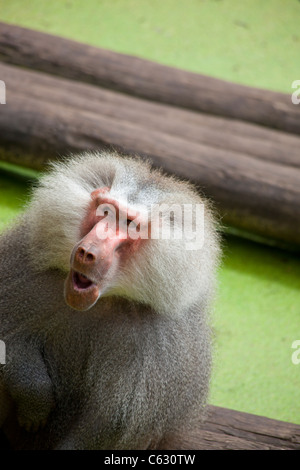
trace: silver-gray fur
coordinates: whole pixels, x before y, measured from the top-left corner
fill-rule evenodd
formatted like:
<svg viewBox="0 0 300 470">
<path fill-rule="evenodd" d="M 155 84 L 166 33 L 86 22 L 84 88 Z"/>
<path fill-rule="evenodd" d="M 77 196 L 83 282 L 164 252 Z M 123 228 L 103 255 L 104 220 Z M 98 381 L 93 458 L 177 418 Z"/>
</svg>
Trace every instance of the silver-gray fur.
<svg viewBox="0 0 300 470">
<path fill-rule="evenodd" d="M 201 414 L 207 399 L 211 366 L 211 337 L 209 313 L 215 289 L 216 270 L 220 251 L 215 222 L 209 206 L 190 184 L 165 175 L 141 160 L 108 153 L 87 153 L 55 165 L 34 190 L 31 201 L 20 220 L 0 237 L 0 339 L 6 342 L 6 365 L 0 365 L 0 422 L 13 448 L 38 449 L 141 449 L 155 446 L 167 433 L 182 426 Z M 109 292 L 86 312 L 76 311 L 66 305 L 64 298 L 64 280 L 69 269 L 71 252 L 80 239 L 80 225 L 86 213 L 92 190 L 106 186 L 110 187 L 110 195 L 120 200 L 126 198 L 131 205 L 142 204 L 149 208 L 154 204 L 205 204 L 204 243 L 200 250 L 186 250 L 184 239 L 150 240 L 128 260 L 127 264 L 118 274 Z"/>
</svg>

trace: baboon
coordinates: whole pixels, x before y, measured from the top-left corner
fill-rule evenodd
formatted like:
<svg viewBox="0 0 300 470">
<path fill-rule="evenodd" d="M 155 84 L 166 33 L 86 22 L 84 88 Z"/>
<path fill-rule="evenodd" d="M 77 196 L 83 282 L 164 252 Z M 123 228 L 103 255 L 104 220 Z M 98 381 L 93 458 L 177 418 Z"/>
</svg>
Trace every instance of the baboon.
<svg viewBox="0 0 300 470">
<path fill-rule="evenodd" d="M 211 335 L 210 316 L 220 249 L 216 220 L 210 205 L 190 183 L 164 173 L 139 157 L 123 156 L 115 152 L 103 151 L 72 156 L 60 162 L 52 163 L 33 190 L 30 202 L 16 222 L 0 236 L 0 338 L 6 344 L 6 363 L 0 366 L 0 424 L 13 449 L 138 449 L 157 448 L 161 440 L 172 431 L 190 423 L 201 415 L 207 401 L 211 369 Z M 194 217 L 198 206 L 205 207 L 200 225 Z M 199 231 L 204 232 L 200 246 L 190 246 Z M 179 217 L 175 211 L 177 207 L 187 210 L 189 217 Z M 162 234 L 162 227 L 169 229 L 169 237 Z M 152 207 L 159 208 L 154 217 L 151 212 Z"/>
</svg>

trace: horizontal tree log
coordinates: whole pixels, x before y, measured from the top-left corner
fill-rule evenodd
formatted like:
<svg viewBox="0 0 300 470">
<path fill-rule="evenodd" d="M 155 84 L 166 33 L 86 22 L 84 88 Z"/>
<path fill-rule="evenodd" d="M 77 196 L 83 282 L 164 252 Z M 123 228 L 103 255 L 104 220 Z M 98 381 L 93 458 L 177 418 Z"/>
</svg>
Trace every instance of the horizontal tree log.
<svg viewBox="0 0 300 470">
<path fill-rule="evenodd" d="M 101 49 L 66 39 L 12 25 L 0 23 L 0 60 L 6 62 L 93 84 L 144 98 L 215 115 L 225 116 L 241 120 L 249 121 L 300 135 L 300 107 L 293 104 L 291 100 L 291 95 L 267 90 L 257 89 L 170 67 L 139 58 Z"/>
<path fill-rule="evenodd" d="M 211 147 L 200 143 L 188 141 L 182 137 L 149 128 L 142 123 L 131 122 L 89 110 L 83 110 L 63 103 L 49 102 L 49 96 L 45 101 L 30 93 L 30 89 L 20 86 L 19 90 L 15 89 L 1 109 L 0 118 L 0 142 L 2 159 L 10 158 L 12 162 L 23 164 L 25 155 L 27 165 L 36 168 L 43 168 L 48 160 L 70 152 L 99 149 L 107 146 L 123 149 L 130 153 L 135 153 L 150 157 L 155 165 L 196 183 L 206 194 L 214 199 L 225 223 L 238 227 L 256 234 L 291 243 L 300 244 L 300 226 L 294 222 L 300 219 L 300 169 L 265 161 L 239 152 L 235 159 L 231 151 Z"/>
<path fill-rule="evenodd" d="M 300 450 L 300 425 L 294 424 L 247 413 L 210 405 L 207 411 L 207 416 L 204 422 L 192 424 L 189 429 L 178 430 L 168 436 L 156 446 L 156 450 L 270 450 Z M 0 450 L 9 450 L 9 445 L 4 435 L 0 433 Z"/>
<path fill-rule="evenodd" d="M 203 423 L 191 426 L 191 428 L 183 431 L 174 433 L 159 444 L 159 449 L 180 450 L 287 450 L 300 450 L 300 426 L 298 425 L 268 418 L 251 414 L 209 405 L 206 419 Z"/>
<path fill-rule="evenodd" d="M 179 136 L 187 140 L 222 149 L 232 151 L 232 158 L 239 158 L 240 153 L 270 161 L 293 166 L 300 168 L 300 136 L 295 135 L 229 119 L 205 115 L 159 103 L 151 102 L 101 88 L 56 77 L 33 71 L 24 70 L 18 67 L 0 63 L 0 78 L 7 83 L 7 100 L 15 93 L 22 92 L 42 101 L 66 105 L 77 111 L 83 110 L 92 112 L 145 126 L 147 128 L 164 132 L 171 135 Z"/>
</svg>

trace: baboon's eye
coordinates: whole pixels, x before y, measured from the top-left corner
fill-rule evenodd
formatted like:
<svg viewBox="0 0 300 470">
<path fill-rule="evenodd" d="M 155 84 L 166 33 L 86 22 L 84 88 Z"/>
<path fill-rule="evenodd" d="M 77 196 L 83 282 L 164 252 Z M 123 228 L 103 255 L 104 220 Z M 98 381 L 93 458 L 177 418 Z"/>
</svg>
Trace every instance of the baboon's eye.
<svg viewBox="0 0 300 470">
<path fill-rule="evenodd" d="M 103 215 L 106 216 L 110 213 L 110 211 L 109 207 L 105 206 L 102 210 L 103 210 Z"/>
</svg>

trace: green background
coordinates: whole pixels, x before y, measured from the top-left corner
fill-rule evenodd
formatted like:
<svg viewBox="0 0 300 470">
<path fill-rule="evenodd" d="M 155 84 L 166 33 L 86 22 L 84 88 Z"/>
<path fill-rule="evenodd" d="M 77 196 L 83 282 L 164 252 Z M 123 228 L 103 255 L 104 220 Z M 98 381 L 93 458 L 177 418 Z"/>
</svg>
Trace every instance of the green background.
<svg viewBox="0 0 300 470">
<path fill-rule="evenodd" d="M 74 39 L 101 47 L 150 59 L 162 63 L 253 86 L 291 93 L 291 83 L 300 77 L 300 2 L 296 0 L 190 0 L 183 2 L 173 0 L 135 1 L 128 0 L 78 1 L 0 0 L 0 20 Z M 300 366 L 292 363 L 292 342 L 300 338 L 300 255 L 262 245 L 227 234 L 223 241 L 224 256 L 219 275 L 219 288 L 214 315 L 215 341 L 215 361 L 210 400 L 213 404 L 300 424 Z M 32 172 L 12 172 L 10 166 L 2 164 L 0 174 L 0 228 L 12 220 L 28 197 Z M 0 112 L 6 112 L 2 106 Z"/>
</svg>

